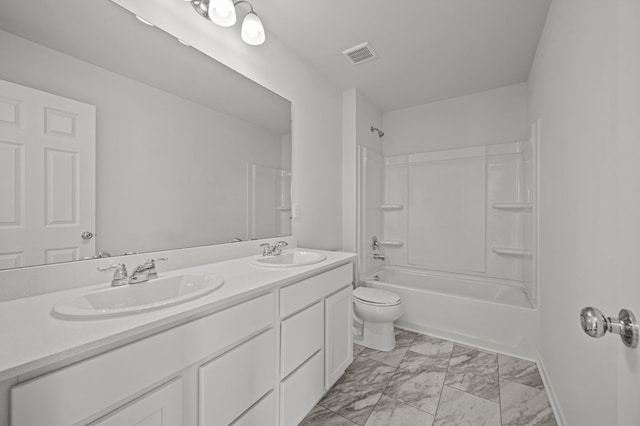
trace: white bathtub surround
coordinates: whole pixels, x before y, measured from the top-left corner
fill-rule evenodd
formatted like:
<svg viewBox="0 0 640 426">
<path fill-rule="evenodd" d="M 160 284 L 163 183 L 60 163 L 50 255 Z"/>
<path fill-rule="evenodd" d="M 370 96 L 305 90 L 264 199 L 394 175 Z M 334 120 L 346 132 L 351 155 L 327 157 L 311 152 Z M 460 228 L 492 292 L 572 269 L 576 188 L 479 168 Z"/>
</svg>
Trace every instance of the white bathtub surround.
<svg viewBox="0 0 640 426">
<path fill-rule="evenodd" d="M 536 308 L 538 295 L 535 270 L 536 258 L 536 161 L 534 136 L 533 140 L 393 156 L 381 156 L 364 147 L 360 147 L 360 220 L 361 280 L 368 286 L 393 291 L 405 300 L 404 313 L 397 323 L 404 327 L 531 359 L 535 359 L 538 334 Z M 378 251 L 371 246 L 370 239 L 375 235 L 380 242 Z M 373 254 L 383 254 L 384 260 L 374 258 Z"/>
<path fill-rule="evenodd" d="M 533 275 L 533 251 L 535 244 L 533 222 L 533 206 L 535 199 L 532 144 L 528 141 L 389 157 L 385 157 L 384 176 L 383 239 L 394 241 L 405 241 L 404 245 L 386 245 L 385 252 L 390 265 L 426 271 L 459 274 L 461 280 L 468 276 L 479 277 L 498 286 L 509 286 L 507 293 L 514 293 L 519 289 L 522 295 L 514 301 L 508 294 L 501 302 L 532 307 L 536 306 L 537 292 Z M 390 210 L 384 207 L 390 204 L 403 205 L 404 209 Z M 456 293 L 461 290 L 453 288 L 452 292 Z"/>
</svg>

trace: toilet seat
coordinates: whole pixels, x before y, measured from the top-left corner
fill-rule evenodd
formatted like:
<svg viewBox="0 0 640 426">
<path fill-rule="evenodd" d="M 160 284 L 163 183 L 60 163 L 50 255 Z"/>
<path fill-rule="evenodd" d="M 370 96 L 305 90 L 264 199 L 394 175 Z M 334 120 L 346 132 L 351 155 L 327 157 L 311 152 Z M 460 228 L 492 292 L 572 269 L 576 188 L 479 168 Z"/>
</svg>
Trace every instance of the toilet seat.
<svg viewBox="0 0 640 426">
<path fill-rule="evenodd" d="M 401 298 L 397 295 L 389 291 L 366 287 L 359 287 L 354 290 L 353 295 L 354 299 L 361 303 L 373 306 L 395 306 L 401 304 Z"/>
</svg>

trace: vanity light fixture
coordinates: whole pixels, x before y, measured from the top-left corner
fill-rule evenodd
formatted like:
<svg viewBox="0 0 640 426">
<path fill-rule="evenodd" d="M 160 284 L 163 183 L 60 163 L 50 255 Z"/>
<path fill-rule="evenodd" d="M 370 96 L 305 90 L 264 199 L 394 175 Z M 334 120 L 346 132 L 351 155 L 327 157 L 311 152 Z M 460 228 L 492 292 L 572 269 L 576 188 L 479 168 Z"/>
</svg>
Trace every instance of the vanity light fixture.
<svg viewBox="0 0 640 426">
<path fill-rule="evenodd" d="M 251 45 L 259 45 L 263 44 L 266 38 L 263 24 L 259 16 L 255 13 L 251 3 L 245 0 L 241 0 L 233 2 L 233 0 L 191 0 L 191 3 L 195 10 L 203 17 L 223 27 L 229 27 L 234 25 L 237 19 L 236 12 L 236 7 L 243 3 L 248 5 L 250 10 L 246 15 L 243 21 L 241 29 L 241 37 L 244 42 Z"/>
</svg>

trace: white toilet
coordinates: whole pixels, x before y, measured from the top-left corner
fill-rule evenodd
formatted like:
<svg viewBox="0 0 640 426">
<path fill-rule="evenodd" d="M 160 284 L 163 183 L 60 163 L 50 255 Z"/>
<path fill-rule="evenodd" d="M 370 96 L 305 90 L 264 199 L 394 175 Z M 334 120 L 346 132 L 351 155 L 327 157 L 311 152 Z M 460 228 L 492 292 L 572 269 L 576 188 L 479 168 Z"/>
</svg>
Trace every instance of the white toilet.
<svg viewBox="0 0 640 426">
<path fill-rule="evenodd" d="M 394 329 L 394 321 L 400 318 L 403 312 L 401 302 L 401 298 L 397 295 L 389 291 L 366 287 L 359 287 L 354 290 L 353 295 L 354 321 L 362 327 L 362 336 L 360 337 L 357 332 L 353 342 L 362 346 L 381 351 L 389 351 L 394 349 L 396 343 Z"/>
</svg>

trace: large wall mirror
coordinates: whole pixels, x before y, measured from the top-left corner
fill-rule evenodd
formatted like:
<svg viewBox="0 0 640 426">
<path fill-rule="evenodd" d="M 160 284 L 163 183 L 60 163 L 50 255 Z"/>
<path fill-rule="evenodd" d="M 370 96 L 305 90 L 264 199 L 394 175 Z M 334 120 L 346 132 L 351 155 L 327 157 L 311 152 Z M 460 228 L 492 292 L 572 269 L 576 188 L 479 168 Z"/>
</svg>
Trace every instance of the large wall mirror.
<svg viewBox="0 0 640 426">
<path fill-rule="evenodd" d="M 78 260 L 88 258 L 216 244 L 241 240 L 290 235 L 291 103 L 158 29 L 144 24 L 111 1 L 42 0 L 37 3 L 5 0 L 0 7 L 0 269 Z"/>
</svg>

